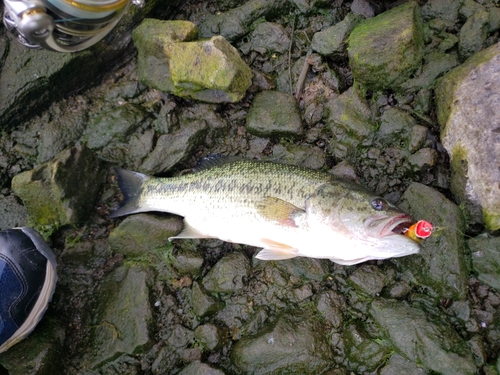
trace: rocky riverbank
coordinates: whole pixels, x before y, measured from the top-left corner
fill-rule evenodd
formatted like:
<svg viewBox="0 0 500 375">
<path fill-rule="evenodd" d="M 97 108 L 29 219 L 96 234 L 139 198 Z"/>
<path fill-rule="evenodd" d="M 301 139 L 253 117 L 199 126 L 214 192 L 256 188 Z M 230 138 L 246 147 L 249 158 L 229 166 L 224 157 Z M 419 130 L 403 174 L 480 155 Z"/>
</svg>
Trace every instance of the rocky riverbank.
<svg viewBox="0 0 500 375">
<path fill-rule="evenodd" d="M 412 1 L 380 1 L 252 0 L 242 3 L 230 1 L 189 1 L 183 6 L 151 0 L 143 10 L 133 10 L 108 40 L 83 53 L 67 55 L 25 50 L 1 31 L 0 125 L 0 229 L 23 225 L 34 226 L 43 234 L 57 255 L 59 280 L 54 298 L 42 322 L 28 338 L 0 356 L 0 374 L 347 374 L 500 374 L 500 193 L 498 161 L 500 157 L 500 3 L 494 0 Z M 213 240 L 166 240 L 181 230 L 181 218 L 165 214 L 140 214 L 113 221 L 107 217 L 120 203 L 112 166 L 163 176 L 184 174 L 203 156 L 213 153 L 274 161 L 320 169 L 361 183 L 420 219 L 431 221 L 436 229 L 417 255 L 344 267 L 325 260 L 301 258 L 279 261 L 255 260 L 256 248 Z"/>
</svg>

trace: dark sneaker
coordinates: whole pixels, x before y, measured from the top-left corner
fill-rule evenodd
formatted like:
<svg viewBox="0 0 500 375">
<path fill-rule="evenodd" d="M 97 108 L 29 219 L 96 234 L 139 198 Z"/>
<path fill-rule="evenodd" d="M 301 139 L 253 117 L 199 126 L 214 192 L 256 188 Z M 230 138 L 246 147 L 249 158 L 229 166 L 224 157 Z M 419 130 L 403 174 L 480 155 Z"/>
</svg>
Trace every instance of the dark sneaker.
<svg viewBox="0 0 500 375">
<path fill-rule="evenodd" d="M 0 231 L 0 353 L 5 351 L 26 337 L 36 326 L 45 312 L 54 292 L 57 278 L 56 273 L 56 259 L 51 249 L 38 232 L 31 228 L 22 227 Z"/>
</svg>

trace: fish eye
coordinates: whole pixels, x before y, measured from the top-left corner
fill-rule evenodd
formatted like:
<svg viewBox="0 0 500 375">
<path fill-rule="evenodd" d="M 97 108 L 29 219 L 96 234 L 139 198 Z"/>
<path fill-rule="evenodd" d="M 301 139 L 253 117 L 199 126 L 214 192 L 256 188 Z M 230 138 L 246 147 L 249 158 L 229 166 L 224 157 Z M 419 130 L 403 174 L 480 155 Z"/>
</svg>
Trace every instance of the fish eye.
<svg viewBox="0 0 500 375">
<path fill-rule="evenodd" d="M 379 211 L 383 210 L 387 207 L 387 203 L 383 199 L 379 198 L 376 198 L 371 201 L 371 203 L 372 207 L 376 210 Z"/>
</svg>

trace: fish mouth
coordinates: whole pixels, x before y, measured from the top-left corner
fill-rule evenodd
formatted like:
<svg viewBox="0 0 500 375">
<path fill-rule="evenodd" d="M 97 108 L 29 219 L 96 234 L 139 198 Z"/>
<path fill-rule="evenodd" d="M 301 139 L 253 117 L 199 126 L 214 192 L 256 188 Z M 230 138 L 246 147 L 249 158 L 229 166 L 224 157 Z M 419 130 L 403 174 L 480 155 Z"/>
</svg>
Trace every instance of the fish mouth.
<svg viewBox="0 0 500 375">
<path fill-rule="evenodd" d="M 406 214 L 402 214 L 397 216 L 392 219 L 383 227 L 381 233 L 380 231 L 380 236 L 385 236 L 397 234 L 401 234 L 405 233 L 407 229 L 411 226 L 412 222 L 413 222 L 410 216 Z"/>
</svg>

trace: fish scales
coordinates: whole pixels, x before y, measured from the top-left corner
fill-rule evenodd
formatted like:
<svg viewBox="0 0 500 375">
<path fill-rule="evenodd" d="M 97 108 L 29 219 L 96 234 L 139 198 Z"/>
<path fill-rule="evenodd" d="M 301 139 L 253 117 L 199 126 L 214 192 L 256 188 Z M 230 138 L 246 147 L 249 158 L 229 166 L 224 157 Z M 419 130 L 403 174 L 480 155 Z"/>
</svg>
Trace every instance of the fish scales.
<svg viewBox="0 0 500 375">
<path fill-rule="evenodd" d="M 226 241 L 251 245 L 264 248 L 255 256 L 260 259 L 285 259 L 301 256 L 329 259 L 340 264 L 354 264 L 371 259 L 382 259 L 412 254 L 419 251 L 419 244 L 408 237 L 392 231 L 397 227 L 412 222 L 410 217 L 393 205 L 353 182 L 338 179 L 327 173 L 289 165 L 240 160 L 214 165 L 183 176 L 168 178 L 156 178 L 125 170 L 117 170 L 118 181 L 125 198 L 123 205 L 110 216 L 115 217 L 139 212 L 162 211 L 184 216 L 184 230 L 174 238 L 216 238 Z"/>
</svg>

